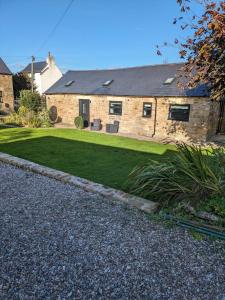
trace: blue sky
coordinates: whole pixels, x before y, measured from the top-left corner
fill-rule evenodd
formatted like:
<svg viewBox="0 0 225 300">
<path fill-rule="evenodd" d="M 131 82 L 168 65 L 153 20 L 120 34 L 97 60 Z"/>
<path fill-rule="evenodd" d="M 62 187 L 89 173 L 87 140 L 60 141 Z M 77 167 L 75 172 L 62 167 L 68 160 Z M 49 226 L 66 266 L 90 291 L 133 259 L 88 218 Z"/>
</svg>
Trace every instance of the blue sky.
<svg viewBox="0 0 225 300">
<path fill-rule="evenodd" d="M 175 0 L 74 0 L 73 4 L 64 19 L 55 32 L 42 49 L 40 47 L 49 34 L 71 0 L 0 0 L 1 21 L 0 32 L 1 39 L 0 50 L 0 55 L 6 62 L 12 71 L 18 71 L 30 61 L 30 56 L 34 55 L 37 61 L 44 60 L 49 50 L 55 56 L 57 63 L 63 71 L 70 69 L 98 69 L 161 63 L 166 62 L 179 62 L 178 49 L 171 47 L 164 48 L 164 54 L 161 58 L 155 54 L 155 44 L 161 44 L 165 41 L 173 41 L 175 37 L 182 38 L 185 33 L 179 31 L 178 27 L 172 24 L 173 18 L 179 14 L 179 10 Z"/>
</svg>

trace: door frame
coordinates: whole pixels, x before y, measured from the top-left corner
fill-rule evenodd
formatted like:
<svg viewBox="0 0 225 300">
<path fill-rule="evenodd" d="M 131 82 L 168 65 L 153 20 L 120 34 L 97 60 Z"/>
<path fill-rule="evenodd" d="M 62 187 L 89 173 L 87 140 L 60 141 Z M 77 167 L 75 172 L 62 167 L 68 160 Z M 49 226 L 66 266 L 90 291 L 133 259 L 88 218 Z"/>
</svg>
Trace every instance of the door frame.
<svg viewBox="0 0 225 300">
<path fill-rule="evenodd" d="M 79 116 L 82 116 L 84 120 L 84 127 L 88 127 L 90 123 L 90 100 L 88 99 L 79 99 Z M 84 108 L 83 104 L 85 104 L 86 108 L 86 113 L 83 112 L 83 106 Z"/>
</svg>

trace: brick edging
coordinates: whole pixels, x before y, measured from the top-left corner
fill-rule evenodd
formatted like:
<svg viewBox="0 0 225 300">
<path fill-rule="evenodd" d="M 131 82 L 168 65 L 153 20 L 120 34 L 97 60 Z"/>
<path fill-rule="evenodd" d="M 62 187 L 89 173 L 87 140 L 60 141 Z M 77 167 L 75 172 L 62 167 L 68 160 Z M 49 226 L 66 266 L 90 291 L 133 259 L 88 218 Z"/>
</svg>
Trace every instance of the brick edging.
<svg viewBox="0 0 225 300">
<path fill-rule="evenodd" d="M 60 171 L 34 163 L 30 161 L 16 157 L 0 152 L 0 161 L 13 165 L 17 167 L 55 179 L 83 189 L 87 191 L 94 192 L 98 193 L 106 197 L 110 197 L 113 199 L 121 201 L 126 203 L 131 206 L 139 209 L 147 213 L 153 212 L 157 210 L 158 203 L 139 197 L 129 194 L 119 190 L 102 185 L 73 175 Z"/>
</svg>

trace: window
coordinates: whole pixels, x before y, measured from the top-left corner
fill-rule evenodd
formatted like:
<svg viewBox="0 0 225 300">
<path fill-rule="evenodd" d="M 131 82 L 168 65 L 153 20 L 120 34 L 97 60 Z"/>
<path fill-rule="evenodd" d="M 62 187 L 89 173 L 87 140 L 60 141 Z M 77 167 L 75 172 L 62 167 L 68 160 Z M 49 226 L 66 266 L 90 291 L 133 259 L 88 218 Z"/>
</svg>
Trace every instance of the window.
<svg viewBox="0 0 225 300">
<path fill-rule="evenodd" d="M 143 103 L 143 117 L 149 118 L 151 117 L 152 109 L 152 103 Z"/>
<path fill-rule="evenodd" d="M 0 91 L 0 103 L 3 103 L 3 93 L 4 92 Z"/>
<path fill-rule="evenodd" d="M 103 85 L 104 86 L 108 86 L 114 81 L 112 80 L 108 80 L 104 82 Z"/>
<path fill-rule="evenodd" d="M 73 84 L 74 82 L 75 81 L 72 80 L 68 81 L 65 85 L 65 87 L 67 87 Z"/>
<path fill-rule="evenodd" d="M 180 121 L 184 121 L 188 122 L 189 121 L 190 105 L 170 105 L 169 112 L 169 119 L 172 120 Z"/>
<path fill-rule="evenodd" d="M 87 108 L 86 110 L 87 106 L 86 103 L 82 103 L 82 113 L 85 114 L 87 113 Z"/>
<path fill-rule="evenodd" d="M 175 78 L 173 77 L 169 78 L 168 78 L 164 81 L 164 85 L 168 85 L 172 84 Z"/>
<path fill-rule="evenodd" d="M 109 104 L 109 114 L 114 115 L 122 115 L 122 102 L 120 101 L 110 101 Z"/>
</svg>

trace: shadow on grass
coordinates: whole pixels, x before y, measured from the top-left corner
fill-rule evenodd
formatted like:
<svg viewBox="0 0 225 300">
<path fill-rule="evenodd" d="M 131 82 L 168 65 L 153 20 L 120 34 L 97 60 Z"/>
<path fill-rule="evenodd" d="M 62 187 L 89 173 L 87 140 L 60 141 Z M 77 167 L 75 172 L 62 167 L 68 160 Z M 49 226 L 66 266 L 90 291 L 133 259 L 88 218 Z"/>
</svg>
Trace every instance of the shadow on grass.
<svg viewBox="0 0 225 300">
<path fill-rule="evenodd" d="M 79 141 L 50 136 L 26 139 L 18 141 L 13 141 L 13 137 L 11 143 L 0 143 L 0 151 L 19 157 L 53 168 L 100 183 L 116 188 L 126 190 L 125 185 L 124 185 L 132 169 L 138 165 L 150 159 L 161 161 L 167 159 L 173 155 L 174 151 L 165 148 L 165 152 L 162 154 L 149 153 L 96 144 L 88 142 Z M 29 137 L 29 130 L 23 133 L 24 137 Z"/>
<path fill-rule="evenodd" d="M 0 124 L 0 142 L 7 142 L 7 143 L 12 142 L 18 140 L 30 138 L 32 137 L 32 130 L 28 129 L 23 129 L 18 131 L 18 127 L 16 128 L 8 128 L 3 125 L 1 126 Z M 2 138 L 2 141 L 1 140 Z"/>
</svg>

